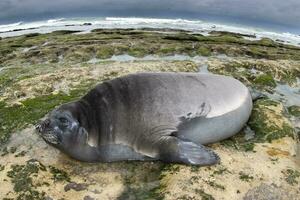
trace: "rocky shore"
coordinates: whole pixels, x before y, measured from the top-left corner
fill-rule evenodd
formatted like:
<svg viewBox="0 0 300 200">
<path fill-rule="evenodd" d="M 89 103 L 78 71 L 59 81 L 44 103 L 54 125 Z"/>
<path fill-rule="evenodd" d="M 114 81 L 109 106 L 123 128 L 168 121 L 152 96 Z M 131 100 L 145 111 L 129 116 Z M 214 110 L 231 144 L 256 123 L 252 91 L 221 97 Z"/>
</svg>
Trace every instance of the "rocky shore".
<svg viewBox="0 0 300 200">
<path fill-rule="evenodd" d="M 207 36 L 185 31 L 142 29 L 98 29 L 86 34 L 70 31 L 57 31 L 46 34 L 31 34 L 15 37 L 0 39 L 0 183 L 0 199 L 82 199 L 86 200 L 97 199 L 261 199 L 298 199 L 300 195 L 300 149 L 299 145 L 300 123 L 300 47 L 282 44 L 267 38 L 252 40 L 254 36 L 244 35 L 226 32 L 214 32 Z M 254 89 L 261 91 L 266 97 L 256 101 L 247 127 L 236 136 L 211 146 L 221 157 L 221 164 L 209 167 L 199 167 L 169 164 L 158 162 L 129 162 L 89 164 L 75 161 L 48 145 L 36 135 L 33 125 L 58 105 L 78 99 L 98 83 L 127 74 L 147 71 L 158 71 L 213 73 L 233 76 Z"/>
</svg>

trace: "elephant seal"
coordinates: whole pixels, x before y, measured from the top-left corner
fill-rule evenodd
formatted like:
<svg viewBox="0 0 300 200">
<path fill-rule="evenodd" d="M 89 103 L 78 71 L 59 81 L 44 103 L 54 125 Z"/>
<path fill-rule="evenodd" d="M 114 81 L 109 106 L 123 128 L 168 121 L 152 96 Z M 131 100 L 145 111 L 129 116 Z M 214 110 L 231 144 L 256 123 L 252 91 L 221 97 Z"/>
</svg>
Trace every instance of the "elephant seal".
<svg viewBox="0 0 300 200">
<path fill-rule="evenodd" d="M 195 165 L 211 165 L 219 162 L 219 156 L 211 150 L 204 146 L 204 144 L 214 143 L 232 136 L 240 131 L 249 118 L 252 108 L 252 101 L 249 89 L 236 79 L 224 76 L 195 73 L 139 73 L 125 76 L 104 82 L 98 85 L 84 96 L 77 101 L 65 104 L 52 111 L 48 118 L 36 126 L 37 130 L 44 140 L 77 160 L 92 162 L 109 162 L 125 160 L 159 160 L 171 163 L 181 163 Z"/>
</svg>

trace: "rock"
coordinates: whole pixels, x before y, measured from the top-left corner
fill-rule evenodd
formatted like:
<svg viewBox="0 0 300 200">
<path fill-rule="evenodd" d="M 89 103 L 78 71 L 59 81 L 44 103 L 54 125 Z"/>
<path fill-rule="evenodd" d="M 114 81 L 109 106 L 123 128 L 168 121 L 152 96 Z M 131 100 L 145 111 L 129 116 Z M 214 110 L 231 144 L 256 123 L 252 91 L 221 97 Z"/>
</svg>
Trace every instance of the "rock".
<svg viewBox="0 0 300 200">
<path fill-rule="evenodd" d="M 243 37 L 256 38 L 256 36 L 251 34 L 245 34 L 232 32 L 226 31 L 213 31 L 209 32 L 209 34 L 215 36 L 219 36 L 226 35 L 236 37 Z M 216 26 L 215 26 L 211 28 L 216 28 Z"/>
<path fill-rule="evenodd" d="M 84 23 L 83 26 L 88 26 L 92 25 L 92 23 Z"/>
<path fill-rule="evenodd" d="M 274 41 L 284 43 L 285 41 L 278 39 L 277 39 Z"/>
<path fill-rule="evenodd" d="M 268 185 L 269 184 L 262 183 L 260 186 L 250 189 L 246 194 L 243 199 L 246 200 L 279 200 L 294 199 L 298 199 L 299 196 L 295 196 L 293 195 L 298 195 L 289 192 L 279 187 L 274 184 Z"/>
<path fill-rule="evenodd" d="M 65 185 L 64 189 L 66 192 L 72 189 L 76 191 L 81 191 L 86 189 L 87 187 L 87 185 L 85 184 L 78 183 L 72 182 L 70 183 L 66 185 Z"/>
<path fill-rule="evenodd" d="M 23 36 L 27 38 L 34 37 L 41 35 L 40 33 L 28 33 L 30 34 L 26 34 Z"/>
<path fill-rule="evenodd" d="M 95 199 L 89 196 L 85 196 L 83 200 L 93 200 Z"/>
</svg>

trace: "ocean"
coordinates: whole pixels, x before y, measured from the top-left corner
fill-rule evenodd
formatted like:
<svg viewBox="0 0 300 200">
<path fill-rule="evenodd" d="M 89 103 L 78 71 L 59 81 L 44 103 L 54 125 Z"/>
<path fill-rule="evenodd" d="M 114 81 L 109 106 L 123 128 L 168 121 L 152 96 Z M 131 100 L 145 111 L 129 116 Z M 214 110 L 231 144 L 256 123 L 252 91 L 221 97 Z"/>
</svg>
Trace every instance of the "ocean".
<svg viewBox="0 0 300 200">
<path fill-rule="evenodd" d="M 166 29 L 174 29 L 185 30 L 207 35 L 212 31 L 225 31 L 250 35 L 256 36 L 255 38 L 251 37 L 245 37 L 252 40 L 258 40 L 264 37 L 269 38 L 282 43 L 300 46 L 300 35 L 298 35 L 286 32 L 275 32 L 259 28 L 234 25 L 221 24 L 197 20 L 175 19 L 138 18 L 130 17 L 126 18 L 114 17 L 100 17 L 96 18 L 63 18 L 32 22 L 21 22 L 10 24 L 0 25 L 0 37 L 9 37 L 32 33 L 47 33 L 58 30 L 73 30 L 82 31 L 78 34 L 89 32 L 94 29 L 101 28 L 107 29 L 122 28 L 120 29 L 129 28 L 143 28 Z"/>
</svg>

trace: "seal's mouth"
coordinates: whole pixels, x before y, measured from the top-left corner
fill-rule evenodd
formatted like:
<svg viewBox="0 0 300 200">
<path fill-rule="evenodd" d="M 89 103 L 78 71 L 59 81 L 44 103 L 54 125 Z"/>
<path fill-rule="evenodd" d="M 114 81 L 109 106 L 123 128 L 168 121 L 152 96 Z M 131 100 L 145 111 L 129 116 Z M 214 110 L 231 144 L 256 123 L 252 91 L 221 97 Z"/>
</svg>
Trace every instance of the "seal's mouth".
<svg viewBox="0 0 300 200">
<path fill-rule="evenodd" d="M 59 144 L 60 142 L 58 135 L 55 130 L 51 127 L 49 118 L 48 120 L 47 118 L 45 121 L 38 123 L 35 127 L 36 130 L 39 135 L 47 142 L 53 144 Z"/>
</svg>

